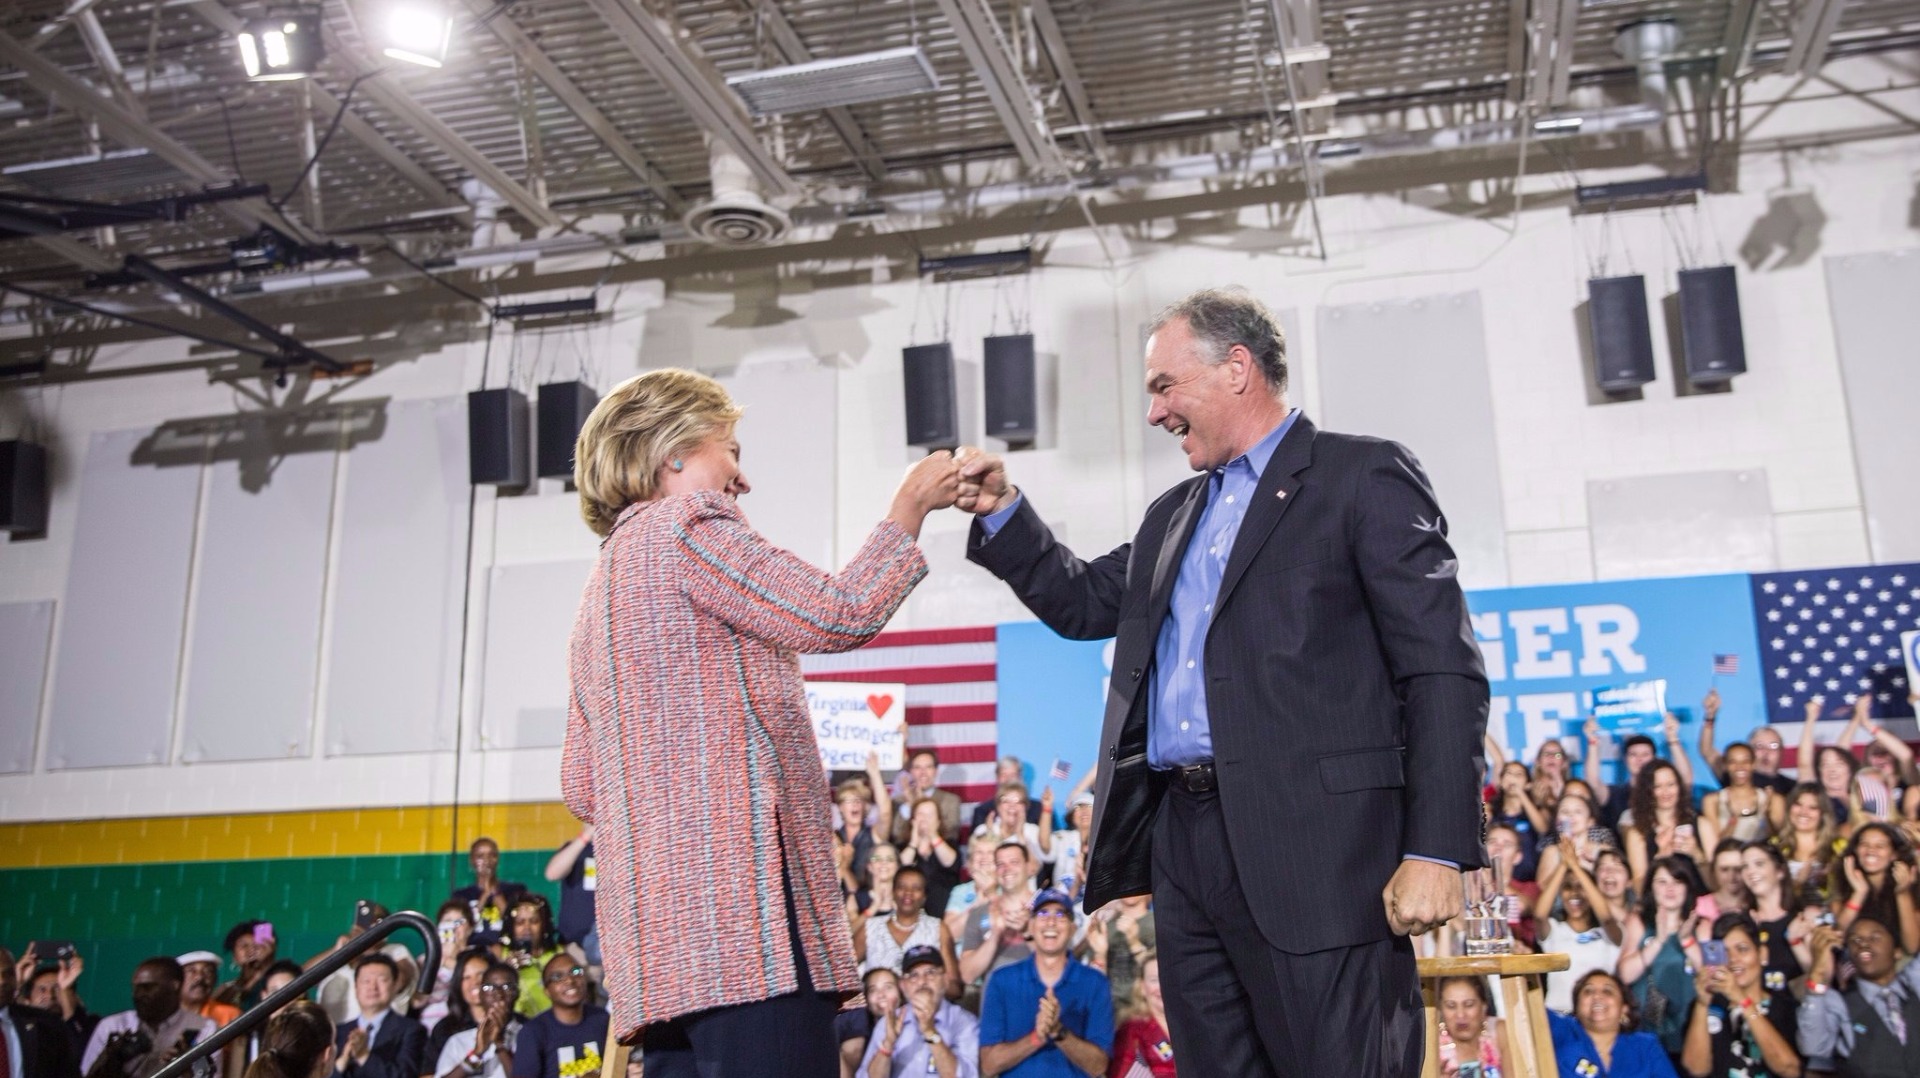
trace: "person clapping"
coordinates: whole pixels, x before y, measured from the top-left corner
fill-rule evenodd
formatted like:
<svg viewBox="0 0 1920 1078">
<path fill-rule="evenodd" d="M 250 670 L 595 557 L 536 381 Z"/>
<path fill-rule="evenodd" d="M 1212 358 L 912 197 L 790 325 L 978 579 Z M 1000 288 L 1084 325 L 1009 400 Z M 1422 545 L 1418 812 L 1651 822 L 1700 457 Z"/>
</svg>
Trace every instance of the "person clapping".
<svg viewBox="0 0 1920 1078">
<path fill-rule="evenodd" d="M 973 1016 L 946 998 L 950 959 L 934 946 L 913 946 L 900 957 L 900 1003 L 878 1020 L 871 1035 L 866 1055 L 857 1073 L 860 1078 L 891 1078 L 895 1076 L 932 1074 L 942 1078 L 974 1078 L 979 1072 L 979 1024 Z"/>
<path fill-rule="evenodd" d="M 981 1010 L 981 1071 L 988 1075 L 1006 1074 L 1018 1078 L 1051 1075 L 1103 1075 L 1115 1034 L 1111 991 L 1105 975 L 1073 959 L 1068 953 L 1074 929 L 1072 902 L 1064 893 L 1049 888 L 1036 894 L 1031 904 L 1031 957 L 998 970 L 988 980 Z"/>
</svg>

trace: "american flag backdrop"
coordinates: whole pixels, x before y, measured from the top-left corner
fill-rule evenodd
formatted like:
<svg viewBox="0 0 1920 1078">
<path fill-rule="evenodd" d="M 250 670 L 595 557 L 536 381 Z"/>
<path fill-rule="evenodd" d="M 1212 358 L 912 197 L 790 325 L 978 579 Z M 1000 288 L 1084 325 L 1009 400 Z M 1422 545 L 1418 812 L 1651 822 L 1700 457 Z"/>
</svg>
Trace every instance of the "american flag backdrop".
<svg viewBox="0 0 1920 1078">
<path fill-rule="evenodd" d="M 1889 565 L 1758 574 L 1751 577 L 1760 654 L 1757 659 L 1764 679 L 1768 716 L 1791 747 L 1797 740 L 1806 702 L 1815 695 L 1824 698 L 1826 718 L 1839 720 L 1862 693 L 1872 694 L 1875 718 L 1910 717 L 1914 714 L 1901 647 L 1901 632 L 1920 628 L 1920 564 Z M 1909 726 L 1901 731 L 1911 738 Z"/>
<path fill-rule="evenodd" d="M 908 747 L 931 746 L 938 752 L 941 764 L 939 784 L 969 804 L 992 798 L 998 749 L 996 628 L 982 627 L 886 632 L 853 653 L 802 656 L 802 672 L 811 681 L 905 683 Z"/>
</svg>

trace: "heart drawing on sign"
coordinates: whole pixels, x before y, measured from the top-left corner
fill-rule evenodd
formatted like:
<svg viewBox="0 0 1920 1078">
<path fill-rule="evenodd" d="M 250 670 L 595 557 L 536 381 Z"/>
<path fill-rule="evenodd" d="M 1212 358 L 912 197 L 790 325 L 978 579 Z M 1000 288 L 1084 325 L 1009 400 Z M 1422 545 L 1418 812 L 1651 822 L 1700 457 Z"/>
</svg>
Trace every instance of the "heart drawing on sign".
<svg viewBox="0 0 1920 1078">
<path fill-rule="evenodd" d="M 891 695 L 881 694 L 871 694 L 865 700 L 877 720 L 883 718 L 894 703 L 894 699 Z"/>
</svg>

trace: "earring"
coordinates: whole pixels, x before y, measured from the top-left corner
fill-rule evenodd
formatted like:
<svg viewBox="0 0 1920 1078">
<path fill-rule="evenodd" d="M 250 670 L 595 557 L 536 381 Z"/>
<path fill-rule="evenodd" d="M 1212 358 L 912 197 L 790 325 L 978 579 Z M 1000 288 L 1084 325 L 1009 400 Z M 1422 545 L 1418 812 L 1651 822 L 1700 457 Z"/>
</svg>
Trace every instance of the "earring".
<svg viewBox="0 0 1920 1078">
<path fill-rule="evenodd" d="M 681 472 L 684 466 L 683 461 L 679 459 L 674 459 L 670 461 L 670 468 L 675 472 Z"/>
</svg>

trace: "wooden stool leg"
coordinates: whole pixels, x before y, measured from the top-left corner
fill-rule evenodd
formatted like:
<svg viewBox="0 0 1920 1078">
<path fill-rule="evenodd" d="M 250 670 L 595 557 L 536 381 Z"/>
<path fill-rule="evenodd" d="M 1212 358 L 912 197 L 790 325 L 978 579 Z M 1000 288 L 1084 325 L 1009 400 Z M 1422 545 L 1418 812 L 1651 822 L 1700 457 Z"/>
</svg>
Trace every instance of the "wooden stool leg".
<svg viewBox="0 0 1920 1078">
<path fill-rule="evenodd" d="M 1532 1027 L 1532 1017 L 1526 1005 L 1524 978 L 1516 976 L 1502 976 L 1499 980 L 1511 1051 L 1516 1058 L 1507 1061 L 1508 1073 L 1516 1078 L 1539 1078 L 1542 1074 L 1537 1047 L 1539 1043 Z"/>
<path fill-rule="evenodd" d="M 1424 1004 L 1424 1035 L 1425 1047 L 1422 1078 L 1439 1078 L 1440 1072 L 1439 1049 L 1439 1000 L 1435 981 L 1423 978 L 1421 988 Z"/>
<path fill-rule="evenodd" d="M 619 1042 L 616 1036 L 610 1031 L 603 1055 L 603 1065 L 601 1071 L 601 1078 L 626 1078 L 631 1048 Z"/>
<path fill-rule="evenodd" d="M 1551 1028 L 1544 1003 L 1544 976 L 1535 974 L 1526 977 L 1526 1002 L 1530 1023 L 1540 1059 L 1539 1072 L 1542 1078 L 1559 1078 L 1557 1059 L 1553 1052 Z"/>
</svg>

